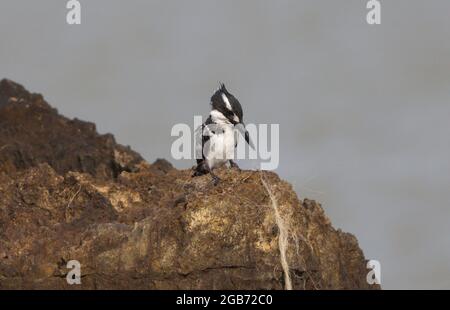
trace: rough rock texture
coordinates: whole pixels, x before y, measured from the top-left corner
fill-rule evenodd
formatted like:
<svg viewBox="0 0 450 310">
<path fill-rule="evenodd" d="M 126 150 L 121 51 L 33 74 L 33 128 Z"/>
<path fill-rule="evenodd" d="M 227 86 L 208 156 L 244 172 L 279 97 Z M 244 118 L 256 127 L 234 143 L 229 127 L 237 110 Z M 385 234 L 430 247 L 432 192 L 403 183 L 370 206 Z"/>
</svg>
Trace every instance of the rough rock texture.
<svg viewBox="0 0 450 310">
<path fill-rule="evenodd" d="M 35 166 L 40 163 L 48 163 L 57 173 L 62 174 L 71 171 L 83 172 L 91 174 L 96 177 L 109 179 L 116 177 L 123 171 L 133 171 L 136 164 L 142 161 L 140 155 L 130 149 L 117 144 L 111 134 L 101 135 L 97 134 L 95 124 L 82 121 L 76 119 L 70 120 L 58 114 L 56 110 L 50 107 L 39 94 L 30 94 L 22 86 L 7 80 L 1 80 L 0 85 L 0 165 L 2 170 L 10 173 L 17 170 L 23 170 Z"/>
<path fill-rule="evenodd" d="M 281 262 L 284 255 L 293 289 L 362 289 L 375 288 L 366 283 L 366 262 L 354 236 L 334 229 L 319 204 L 310 200 L 300 201 L 290 185 L 273 173 L 230 169 L 219 170 L 218 174 L 223 181 L 214 187 L 208 175 L 192 179 L 190 170 L 176 170 L 165 159 L 149 164 L 130 149 L 116 144 L 112 135 L 97 135 L 94 125 L 60 116 L 38 95 L 29 93 L 21 86 L 4 79 L 0 84 L 0 289 L 36 288 L 75 289 L 284 289 L 289 281 Z M 66 283 L 67 262 L 74 259 L 81 263 L 82 285 L 70 285 Z M 280 247 L 280 233 L 286 237 L 286 248 Z M 268 189 L 273 193 L 272 201 Z"/>
</svg>

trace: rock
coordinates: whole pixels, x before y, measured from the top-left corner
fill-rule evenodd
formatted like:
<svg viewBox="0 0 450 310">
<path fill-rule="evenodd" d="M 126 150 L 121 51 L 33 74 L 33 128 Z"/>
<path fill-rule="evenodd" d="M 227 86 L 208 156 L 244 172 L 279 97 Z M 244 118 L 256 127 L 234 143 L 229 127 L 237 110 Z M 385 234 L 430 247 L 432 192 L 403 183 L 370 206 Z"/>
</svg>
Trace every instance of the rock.
<svg viewBox="0 0 450 310">
<path fill-rule="evenodd" d="M 117 177 L 123 171 L 132 171 L 143 160 L 140 155 L 128 148 L 117 144 L 111 134 L 99 135 L 94 124 L 75 119 L 71 120 L 58 114 L 56 110 L 52 108 L 46 103 L 41 95 L 31 94 L 20 85 L 8 80 L 1 80 L 0 85 L 0 164 L 4 170 L 9 172 L 26 169 L 35 166 L 40 163 L 47 163 L 61 175 L 70 171 L 85 172 L 100 178 L 108 179 Z"/>
<path fill-rule="evenodd" d="M 96 134 L 95 125 L 62 117 L 39 96 L 28 93 L 22 86 L 3 79 L 0 87 L 0 289 L 285 289 L 364 289 L 377 288 L 366 283 L 366 261 L 354 236 L 334 229 L 318 203 L 307 199 L 300 201 L 290 185 L 271 172 L 245 171 L 222 169 L 217 172 L 222 181 L 214 187 L 209 175 L 193 178 L 191 170 L 177 170 L 168 162 L 161 159 L 150 165 L 133 151 L 117 144 L 112 136 Z M 67 264 L 71 259 L 81 262 L 82 285 L 70 285 L 66 282 Z"/>
</svg>

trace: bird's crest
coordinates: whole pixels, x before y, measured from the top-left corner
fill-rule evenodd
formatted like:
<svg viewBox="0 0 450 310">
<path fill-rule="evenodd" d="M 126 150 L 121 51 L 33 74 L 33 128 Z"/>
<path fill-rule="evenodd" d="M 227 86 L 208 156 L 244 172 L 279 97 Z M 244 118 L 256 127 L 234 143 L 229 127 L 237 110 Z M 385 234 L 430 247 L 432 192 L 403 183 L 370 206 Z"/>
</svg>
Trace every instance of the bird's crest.
<svg viewBox="0 0 450 310">
<path fill-rule="evenodd" d="M 227 94 L 228 92 L 226 88 L 224 83 L 220 82 L 219 83 L 219 88 L 218 90 L 222 92 Z"/>
</svg>

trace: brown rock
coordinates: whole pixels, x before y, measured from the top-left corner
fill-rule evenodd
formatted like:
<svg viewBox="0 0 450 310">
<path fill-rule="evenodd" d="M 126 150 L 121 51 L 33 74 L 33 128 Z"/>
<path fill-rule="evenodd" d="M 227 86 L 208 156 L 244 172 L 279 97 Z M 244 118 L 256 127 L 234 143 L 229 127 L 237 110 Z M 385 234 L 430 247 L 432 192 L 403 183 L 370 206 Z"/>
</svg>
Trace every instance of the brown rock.
<svg viewBox="0 0 450 310">
<path fill-rule="evenodd" d="M 47 163 L 60 174 L 72 171 L 85 172 L 100 178 L 108 179 L 117 177 L 123 171 L 132 171 L 142 159 L 139 154 L 126 147 L 117 144 L 112 134 L 99 135 L 94 124 L 75 119 L 71 120 L 60 115 L 46 103 L 40 94 L 31 94 L 20 85 L 8 80 L 1 80 L 0 85 L 0 164 L 3 170 L 10 172 L 29 168 L 41 163 Z"/>
<path fill-rule="evenodd" d="M 98 135 L 93 124 L 62 117 L 39 96 L 30 94 L 22 87 L 10 81 L 2 80 L 0 87 L 0 289 L 43 288 L 70 289 L 284 289 L 291 281 L 293 289 L 372 289 L 366 282 L 365 259 L 354 236 L 334 229 L 319 204 L 310 200 L 300 201 L 289 184 L 279 179 L 276 173 L 225 169 L 217 171 L 221 181 L 218 186 L 213 186 L 209 175 L 192 178 L 190 170 L 177 170 L 163 159 L 149 165 L 136 153 L 115 143 L 111 135 Z M 67 262 L 75 259 L 81 263 L 82 285 L 70 285 L 66 283 Z"/>
</svg>

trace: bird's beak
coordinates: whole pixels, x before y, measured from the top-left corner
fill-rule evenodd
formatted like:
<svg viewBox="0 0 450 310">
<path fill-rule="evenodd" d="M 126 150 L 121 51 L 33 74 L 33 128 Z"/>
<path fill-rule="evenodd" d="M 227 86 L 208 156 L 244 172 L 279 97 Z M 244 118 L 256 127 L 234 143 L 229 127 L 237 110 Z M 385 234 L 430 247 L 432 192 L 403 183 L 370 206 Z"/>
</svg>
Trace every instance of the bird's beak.
<svg viewBox="0 0 450 310">
<path fill-rule="evenodd" d="M 245 140 L 254 151 L 255 149 L 254 145 L 251 139 L 250 138 L 249 133 L 246 129 L 245 131 Z"/>
<path fill-rule="evenodd" d="M 255 147 L 251 139 L 250 138 L 249 132 L 246 130 L 245 125 L 243 122 L 241 122 L 238 124 L 242 126 L 239 126 L 242 134 L 242 131 L 244 131 L 244 136 L 245 140 L 252 149 L 255 150 Z"/>
</svg>

